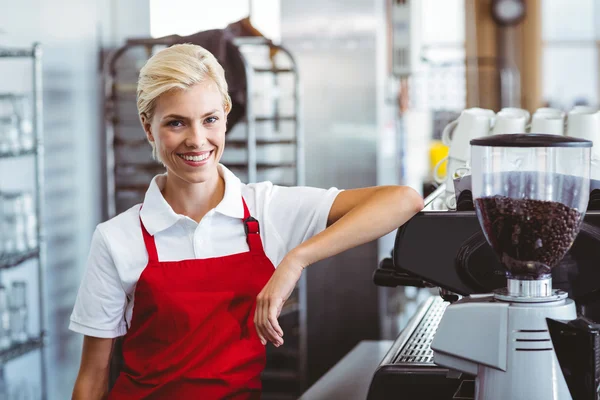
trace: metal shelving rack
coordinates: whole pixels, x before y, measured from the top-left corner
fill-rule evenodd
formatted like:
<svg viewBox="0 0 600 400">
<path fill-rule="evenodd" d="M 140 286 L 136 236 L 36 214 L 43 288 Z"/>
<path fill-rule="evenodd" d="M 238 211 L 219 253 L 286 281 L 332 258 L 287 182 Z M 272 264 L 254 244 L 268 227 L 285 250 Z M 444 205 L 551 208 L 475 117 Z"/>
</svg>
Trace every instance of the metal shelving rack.
<svg viewBox="0 0 600 400">
<path fill-rule="evenodd" d="M 41 394 L 40 398 L 45 400 L 47 396 L 46 358 L 44 349 L 46 340 L 45 319 L 45 304 L 44 280 L 46 265 L 46 251 L 44 229 L 44 155 L 43 122 L 42 112 L 43 108 L 42 81 L 42 50 L 40 44 L 36 43 L 30 48 L 26 49 L 4 48 L 0 47 L 0 61 L 8 59 L 22 59 L 31 61 L 33 69 L 32 78 L 32 104 L 33 128 L 35 135 L 35 142 L 32 150 L 23 151 L 15 153 L 0 153 L 0 159 L 4 160 L 18 157 L 33 156 L 35 165 L 35 208 L 37 219 L 37 238 L 38 248 L 18 253 L 0 255 L 0 271 L 19 267 L 27 261 L 37 259 L 39 330 L 38 335 L 30 337 L 26 342 L 13 345 L 7 349 L 0 351 L 0 370 L 3 375 L 5 364 L 10 361 L 36 350 L 40 351 L 41 360 L 40 364 L 41 380 L 40 384 Z"/>
<path fill-rule="evenodd" d="M 266 180 L 285 186 L 301 186 L 305 184 L 304 151 L 302 120 L 301 83 L 296 63 L 291 53 L 286 48 L 262 37 L 240 37 L 233 41 L 242 55 L 246 78 L 246 114 L 244 120 L 228 134 L 225 151 L 222 162 L 239 176 L 241 180 L 250 183 Z M 156 174 L 164 172 L 164 167 L 150 158 L 150 149 L 138 119 L 136 103 L 136 83 L 140 68 L 157 49 L 176 44 L 170 39 L 134 39 L 109 54 L 104 65 L 105 144 L 107 218 L 112 217 L 143 201 L 143 197 L 151 178 Z M 307 378 L 306 279 L 304 274 L 283 310 L 280 318 L 282 327 L 286 333 L 286 345 L 278 349 L 269 345 L 267 353 L 267 368 L 263 373 L 264 399 L 296 399 L 306 388 Z M 256 96 L 261 89 L 273 91 L 265 95 L 271 96 L 270 113 L 258 112 Z M 261 50 L 269 52 L 276 52 L 281 62 L 257 63 L 251 54 Z M 287 100 L 279 95 L 286 81 L 292 94 L 293 106 L 286 108 L 281 105 Z M 271 79 L 270 90 L 258 84 L 261 79 Z M 268 135 L 260 134 L 269 123 L 275 133 Z M 269 159 L 269 150 L 280 156 L 277 160 Z M 122 149 L 128 157 L 119 158 Z"/>
</svg>

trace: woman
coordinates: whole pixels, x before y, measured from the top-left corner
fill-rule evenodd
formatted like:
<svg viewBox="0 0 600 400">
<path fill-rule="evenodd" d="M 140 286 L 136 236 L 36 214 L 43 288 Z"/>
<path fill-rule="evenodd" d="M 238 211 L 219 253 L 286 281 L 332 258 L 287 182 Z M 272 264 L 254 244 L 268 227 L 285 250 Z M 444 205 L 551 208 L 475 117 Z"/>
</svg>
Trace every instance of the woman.
<svg viewBox="0 0 600 400">
<path fill-rule="evenodd" d="M 70 329 L 84 335 L 82 360 L 73 395 L 73 399 L 102 399 L 107 395 L 109 364 L 114 338 L 125 335 L 123 345 L 124 368 L 107 398 L 112 399 L 222 399 L 259 399 L 261 386 L 260 373 L 264 367 L 266 342 L 281 347 L 285 335 L 276 319 L 306 266 L 389 233 L 404 223 L 422 208 L 422 198 L 408 187 L 386 187 L 346 190 L 275 186 L 271 183 L 243 184 L 219 162 L 224 149 L 227 116 L 231 108 L 223 69 L 209 52 L 195 45 L 177 45 L 158 52 L 141 70 L 138 85 L 138 108 L 142 124 L 155 156 L 166 168 L 166 174 L 157 176 L 152 180 L 143 203 L 99 225 L 93 235 L 88 263 L 71 318 Z"/>
</svg>

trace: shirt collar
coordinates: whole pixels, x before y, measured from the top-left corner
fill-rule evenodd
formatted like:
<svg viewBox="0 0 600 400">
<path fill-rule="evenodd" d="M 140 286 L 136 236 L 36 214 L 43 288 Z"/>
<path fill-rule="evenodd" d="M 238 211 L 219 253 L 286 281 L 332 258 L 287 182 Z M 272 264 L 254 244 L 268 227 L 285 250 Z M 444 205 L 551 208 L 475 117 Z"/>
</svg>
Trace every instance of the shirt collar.
<svg viewBox="0 0 600 400">
<path fill-rule="evenodd" d="M 225 189 L 224 196 L 222 200 L 215 209 L 215 211 L 230 217 L 242 219 L 244 216 L 244 212 L 242 200 L 241 186 L 241 182 L 238 177 L 234 175 L 231 171 L 221 164 L 219 164 L 218 168 L 220 176 L 223 177 L 225 184 Z"/>
<path fill-rule="evenodd" d="M 164 187 L 167 176 L 166 174 L 161 174 L 153 178 L 145 195 L 143 206 L 140 212 L 140 217 L 148 233 L 152 235 L 169 228 L 185 217 L 174 212 L 172 208 L 165 200 L 161 192 Z M 223 198 L 214 211 L 230 217 L 242 219 L 244 216 L 241 191 L 241 181 L 234 174 L 221 164 L 218 164 L 218 171 L 225 183 L 225 190 Z"/>
<path fill-rule="evenodd" d="M 165 200 L 161 192 L 164 187 L 167 175 L 165 174 L 158 175 L 153 178 L 145 195 L 143 205 L 140 211 L 140 217 L 146 229 L 151 236 L 170 227 L 179 221 L 182 217 L 174 212 L 171 206 Z"/>
</svg>

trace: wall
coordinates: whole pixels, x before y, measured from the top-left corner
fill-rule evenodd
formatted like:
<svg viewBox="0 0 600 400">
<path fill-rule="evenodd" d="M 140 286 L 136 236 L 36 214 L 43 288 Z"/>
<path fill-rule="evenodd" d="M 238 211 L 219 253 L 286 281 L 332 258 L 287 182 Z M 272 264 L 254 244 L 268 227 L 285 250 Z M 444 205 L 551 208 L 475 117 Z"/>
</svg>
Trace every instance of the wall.
<svg viewBox="0 0 600 400">
<path fill-rule="evenodd" d="M 526 2 L 525 18 L 516 25 L 505 27 L 499 25 L 494 21 L 491 11 L 492 0 L 465 0 L 466 25 L 465 46 L 468 61 L 467 82 L 467 107 L 481 107 L 498 111 L 504 107 L 520 107 L 533 112 L 537 108 L 542 106 L 542 75 L 543 71 L 542 46 L 542 25 L 541 4 L 560 3 L 569 7 L 571 3 L 560 1 L 552 1 L 530 0 Z"/>
<path fill-rule="evenodd" d="M 46 144 L 46 220 L 48 244 L 48 261 L 46 278 L 46 315 L 48 335 L 47 360 L 49 399 L 69 399 L 79 363 L 81 351 L 81 337 L 68 331 L 67 327 L 74 300 L 84 268 L 93 229 L 101 219 L 101 146 L 100 123 L 102 119 L 99 75 L 100 47 L 118 44 L 124 37 L 149 34 L 149 11 L 148 0 L 121 1 L 113 0 L 23 0 L 18 2 L 0 1 L 0 31 L 0 45 L 28 46 L 36 40 L 43 44 L 44 124 Z M 18 89 L 27 83 L 28 72 L 16 64 L 0 67 L 0 91 Z M 18 381 L 25 374 L 36 373 L 39 355 L 34 354 L 6 365 L 7 379 Z M 30 176 L 29 165 L 15 170 L 14 164 L 0 164 L 1 185 L 10 186 Z M 26 265 L 22 273 L 32 276 L 36 265 Z M 35 323 L 37 310 L 32 309 L 31 328 L 36 329 Z"/>
</svg>

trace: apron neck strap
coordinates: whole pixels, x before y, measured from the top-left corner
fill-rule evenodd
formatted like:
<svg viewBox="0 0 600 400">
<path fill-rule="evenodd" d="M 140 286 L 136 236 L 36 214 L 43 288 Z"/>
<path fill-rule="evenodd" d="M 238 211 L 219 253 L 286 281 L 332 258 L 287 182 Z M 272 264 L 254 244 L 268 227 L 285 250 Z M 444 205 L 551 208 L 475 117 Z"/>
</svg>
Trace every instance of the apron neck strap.
<svg viewBox="0 0 600 400">
<path fill-rule="evenodd" d="M 245 201 L 242 196 L 242 200 L 244 211 L 244 218 L 243 220 L 247 241 L 251 253 L 260 252 L 264 252 L 263 248 L 262 243 L 260 236 L 260 229 L 259 222 L 254 218 L 250 214 L 249 210 Z"/>
<path fill-rule="evenodd" d="M 144 225 L 140 215 L 140 223 L 142 230 L 144 242 L 148 253 L 149 261 L 152 262 L 158 262 L 158 256 L 155 241 L 153 236 L 149 234 Z"/>
</svg>

